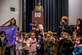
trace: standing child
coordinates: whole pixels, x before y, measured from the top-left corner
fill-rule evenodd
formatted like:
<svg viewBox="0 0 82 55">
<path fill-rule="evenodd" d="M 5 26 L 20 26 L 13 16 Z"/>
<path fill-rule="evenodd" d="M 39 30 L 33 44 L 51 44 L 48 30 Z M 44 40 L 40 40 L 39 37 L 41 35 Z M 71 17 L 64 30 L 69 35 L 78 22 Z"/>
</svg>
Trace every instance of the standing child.
<svg viewBox="0 0 82 55">
<path fill-rule="evenodd" d="M 4 55 L 5 51 L 5 48 L 7 40 L 5 36 L 7 34 L 3 31 L 1 31 L 0 34 L 0 55 Z"/>
<path fill-rule="evenodd" d="M 77 36 L 77 33 L 75 32 L 73 32 L 72 38 L 74 42 Z"/>
<path fill-rule="evenodd" d="M 44 42 L 43 35 L 42 34 L 38 36 L 38 40 L 37 47 L 37 55 L 43 55 L 44 53 Z"/>
<path fill-rule="evenodd" d="M 28 55 L 28 44 L 27 44 L 29 37 L 28 33 L 25 33 L 25 37 L 23 41 L 23 55 Z"/>
<path fill-rule="evenodd" d="M 21 33 L 17 35 L 19 36 L 16 37 L 16 43 L 17 41 L 16 46 L 16 55 L 22 55 L 22 47 L 23 37 Z"/>
<path fill-rule="evenodd" d="M 82 47 L 81 38 L 79 37 L 77 37 L 75 41 L 75 47 L 74 45 L 73 55 L 82 55 Z"/>
<path fill-rule="evenodd" d="M 31 33 L 31 37 L 29 38 L 27 43 L 28 47 L 28 49 L 29 55 L 35 55 L 36 53 L 36 47 L 37 45 L 35 35 L 34 33 Z"/>
<path fill-rule="evenodd" d="M 60 39 L 59 46 L 59 55 L 72 55 L 72 52 L 73 44 L 69 38 L 67 37 L 69 37 L 67 32 L 63 32 L 62 35 L 63 39 L 61 41 Z"/>
<path fill-rule="evenodd" d="M 46 39 L 47 47 L 47 54 L 49 55 L 53 55 L 54 53 L 53 48 L 54 44 L 53 41 L 54 43 L 53 38 L 53 33 L 50 31 L 48 31 L 47 36 L 47 41 Z"/>
</svg>

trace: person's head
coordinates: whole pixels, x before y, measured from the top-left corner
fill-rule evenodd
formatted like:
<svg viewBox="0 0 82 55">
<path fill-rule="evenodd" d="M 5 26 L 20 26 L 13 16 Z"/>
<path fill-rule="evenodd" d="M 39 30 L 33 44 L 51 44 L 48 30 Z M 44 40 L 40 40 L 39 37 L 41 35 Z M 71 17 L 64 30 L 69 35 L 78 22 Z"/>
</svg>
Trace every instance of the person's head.
<svg viewBox="0 0 82 55">
<path fill-rule="evenodd" d="M 38 27 L 40 30 L 41 31 L 43 31 L 43 25 L 41 24 L 39 24 Z"/>
<path fill-rule="evenodd" d="M 53 32 L 49 31 L 48 31 L 47 35 L 49 36 L 53 36 Z"/>
<path fill-rule="evenodd" d="M 66 32 L 61 32 L 61 37 L 66 38 L 68 38 L 68 33 Z"/>
<path fill-rule="evenodd" d="M 76 45 L 77 44 L 80 44 L 81 39 L 79 38 L 81 37 L 77 37 L 75 40 Z"/>
<path fill-rule="evenodd" d="M 36 4 L 39 6 L 41 6 L 41 3 L 39 2 Z"/>
<path fill-rule="evenodd" d="M 62 19 L 60 22 L 60 25 L 64 25 L 65 23 L 64 19 L 63 21 Z"/>
<path fill-rule="evenodd" d="M 37 27 L 38 25 L 37 21 L 34 21 L 33 24 L 34 27 Z"/>
<path fill-rule="evenodd" d="M 39 34 L 39 37 L 40 35 L 42 39 L 43 38 L 43 34 Z"/>
<path fill-rule="evenodd" d="M 30 37 L 29 34 L 30 33 L 25 33 L 25 39 L 28 39 Z"/>
<path fill-rule="evenodd" d="M 52 37 L 53 33 L 50 31 L 48 31 L 47 34 L 46 38 L 49 39 Z"/>
<path fill-rule="evenodd" d="M 64 20 L 66 22 L 70 19 L 66 16 L 62 16 L 61 20 Z"/>
<path fill-rule="evenodd" d="M 81 25 L 82 23 L 82 19 L 77 19 L 76 21 L 76 25 Z"/>
<path fill-rule="evenodd" d="M 58 36 L 56 32 L 53 34 L 54 39 L 55 38 L 57 38 L 57 36 Z"/>
<path fill-rule="evenodd" d="M 11 25 L 17 26 L 16 25 L 16 20 L 15 19 L 11 19 L 10 24 Z"/>
<path fill-rule="evenodd" d="M 1 31 L 0 34 L 1 37 L 4 37 L 6 35 L 5 31 Z"/>
<path fill-rule="evenodd" d="M 78 34 L 74 31 L 73 30 L 73 35 L 77 35 Z"/>
<path fill-rule="evenodd" d="M 35 38 L 35 33 L 31 33 L 31 38 Z"/>
</svg>

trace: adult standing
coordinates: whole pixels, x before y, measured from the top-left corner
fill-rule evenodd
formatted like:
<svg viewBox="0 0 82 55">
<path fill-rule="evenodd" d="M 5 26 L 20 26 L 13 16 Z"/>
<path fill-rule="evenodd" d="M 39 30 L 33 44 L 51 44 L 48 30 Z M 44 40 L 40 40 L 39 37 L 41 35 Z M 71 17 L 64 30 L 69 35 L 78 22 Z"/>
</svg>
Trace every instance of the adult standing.
<svg viewBox="0 0 82 55">
<path fill-rule="evenodd" d="M 38 42 L 38 36 L 39 34 L 44 35 L 44 31 L 43 26 L 42 24 L 38 24 L 35 20 L 32 25 L 32 32 L 36 33 L 35 34 L 35 36 Z"/>
<path fill-rule="evenodd" d="M 15 42 L 14 44 L 10 46 L 10 55 L 15 55 L 16 54 L 15 49 Z M 11 27 L 15 27 L 13 26 L 17 27 L 18 30 L 18 28 L 16 22 L 16 21 L 17 20 L 13 19 L 9 22 L 11 23 L 7 26 Z M 13 38 L 12 36 L 11 38 Z"/>
<path fill-rule="evenodd" d="M 10 20 L 10 24 L 7 26 L 16 26 L 18 31 L 19 31 L 19 28 L 16 23 L 16 20 L 14 18 Z"/>
<path fill-rule="evenodd" d="M 66 25 L 68 24 L 64 21 L 66 20 L 61 20 L 60 22 L 60 26 L 57 28 L 56 29 L 57 34 L 60 35 L 61 32 L 64 31 L 69 32 L 67 33 L 71 34 L 71 31 L 69 25 Z"/>
<path fill-rule="evenodd" d="M 82 34 L 82 19 L 77 19 L 76 22 L 76 26 L 75 31 L 79 37 L 80 34 L 81 36 Z"/>
</svg>

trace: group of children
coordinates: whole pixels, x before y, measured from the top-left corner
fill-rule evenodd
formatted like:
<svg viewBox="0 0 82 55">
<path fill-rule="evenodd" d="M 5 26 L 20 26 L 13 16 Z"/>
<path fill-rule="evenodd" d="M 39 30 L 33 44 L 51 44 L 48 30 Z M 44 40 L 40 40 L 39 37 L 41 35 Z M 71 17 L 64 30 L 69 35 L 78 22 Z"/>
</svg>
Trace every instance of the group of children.
<svg viewBox="0 0 82 55">
<path fill-rule="evenodd" d="M 41 34 L 38 35 L 38 38 L 34 37 L 36 36 L 34 32 L 28 33 L 22 33 L 18 32 L 17 34 L 16 41 L 16 55 L 81 55 L 82 53 L 82 40 L 81 36 L 77 36 L 77 33 L 75 32 L 74 31 L 72 36 L 67 33 L 68 32 L 62 31 L 60 36 L 59 36 L 55 33 L 54 35 L 53 32 L 49 31 L 43 35 Z M 0 55 L 2 54 L 3 55 L 4 55 L 5 49 L 6 44 L 7 40 L 5 36 L 6 34 L 3 30 L 1 33 L 0 31 Z"/>
<path fill-rule="evenodd" d="M 71 35 L 69 32 L 65 31 L 61 31 L 61 33 L 59 34 L 55 32 L 55 33 L 51 31 L 49 31 L 45 33 L 44 34 L 43 26 L 41 24 L 37 24 L 35 21 L 32 25 L 32 27 L 33 27 L 31 32 L 29 33 L 21 32 L 17 32 L 16 40 L 15 47 L 15 52 L 16 50 L 15 54 L 18 55 L 82 55 L 82 36 L 78 36 L 77 32 L 74 31 Z M 5 54 L 5 50 L 7 39 L 5 36 L 6 36 L 6 33 L 3 31 L 1 31 L 0 34 L 0 55 L 5 55 L 4 52 Z"/>
<path fill-rule="evenodd" d="M 43 35 L 41 34 L 38 35 L 38 38 L 34 37 L 36 36 L 34 32 L 33 32 L 29 34 L 27 33 L 19 35 L 19 37 L 17 34 L 17 45 L 20 45 L 18 46 L 19 47 L 15 46 L 20 49 L 16 49 L 16 53 L 17 52 L 21 54 L 22 53 L 24 55 L 24 54 L 29 55 L 81 55 L 82 53 L 82 40 L 81 36 L 77 36 L 77 33 L 75 32 L 73 32 L 73 35 L 71 35 L 64 31 L 62 31 L 60 36 L 59 36 L 55 33 L 54 35 L 53 32 L 49 31 L 47 33 Z"/>
<path fill-rule="evenodd" d="M 45 55 L 47 53 L 49 55 L 53 55 L 54 50 L 53 52 L 55 44 L 55 38 L 52 33 L 53 32 L 49 31 L 48 32 L 45 36 L 44 38 L 44 35 L 40 34 L 39 33 L 38 38 L 34 37 L 36 36 L 34 32 L 30 33 L 21 33 L 23 34 L 19 33 L 18 34 L 16 40 L 16 55 L 21 55 L 22 52 L 22 55 L 44 55 L 44 52 L 46 52 Z M 45 48 L 45 46 L 46 46 L 46 47 Z"/>
<path fill-rule="evenodd" d="M 43 35 L 42 34 L 38 34 L 38 38 L 34 37 L 36 36 L 34 32 L 28 33 L 22 33 L 18 32 L 17 34 L 16 41 L 16 55 L 82 55 L 82 36 L 77 36 L 77 33 L 75 32 L 74 31 L 72 35 L 71 35 L 64 31 L 62 31 L 60 36 L 59 36 L 55 33 L 54 35 L 53 32 L 49 31 Z M 3 30 L 1 33 L 0 31 L 0 55 L 2 54 L 3 55 L 4 55 L 5 49 L 6 44 L 7 40 L 5 36 L 6 34 Z"/>
</svg>

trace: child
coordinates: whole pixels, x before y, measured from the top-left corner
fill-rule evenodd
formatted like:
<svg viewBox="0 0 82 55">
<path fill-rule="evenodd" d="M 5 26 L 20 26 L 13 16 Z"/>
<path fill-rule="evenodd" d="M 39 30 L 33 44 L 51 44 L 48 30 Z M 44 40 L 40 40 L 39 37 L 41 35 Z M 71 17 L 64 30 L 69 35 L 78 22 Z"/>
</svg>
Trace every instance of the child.
<svg viewBox="0 0 82 55">
<path fill-rule="evenodd" d="M 44 42 L 43 35 L 40 35 L 38 36 L 39 40 L 38 38 L 37 49 L 37 55 L 43 55 L 44 53 Z"/>
<path fill-rule="evenodd" d="M 23 37 L 21 33 L 20 32 L 16 38 L 16 55 L 22 55 L 22 47 Z"/>
<path fill-rule="evenodd" d="M 36 47 L 37 45 L 35 35 L 34 33 L 31 33 L 31 37 L 29 38 L 27 43 L 28 47 L 28 49 L 29 55 L 35 55 L 36 53 Z"/>
<path fill-rule="evenodd" d="M 6 33 L 3 31 L 1 31 L 0 34 L 0 55 L 4 55 L 5 51 L 6 41 L 7 43 L 7 38 L 5 37 Z"/>
<path fill-rule="evenodd" d="M 75 47 L 74 45 L 73 55 L 82 55 L 82 45 L 81 41 L 82 39 L 79 37 L 77 37 L 75 41 Z"/>
<path fill-rule="evenodd" d="M 59 55 L 72 55 L 72 51 L 73 45 L 70 39 L 67 38 L 69 37 L 67 32 L 62 32 L 62 38 L 64 39 L 60 40 L 59 45 Z"/>
<path fill-rule="evenodd" d="M 25 33 L 25 37 L 23 41 L 23 55 L 28 55 L 28 45 L 27 44 L 29 37 L 28 33 Z"/>
<path fill-rule="evenodd" d="M 47 49 L 47 54 L 49 55 L 53 55 L 53 51 L 54 53 L 53 48 L 54 44 L 53 41 L 54 43 L 53 38 L 53 33 L 50 31 L 48 31 L 47 35 L 46 44 L 47 42 L 47 47 L 46 51 Z"/>
<path fill-rule="evenodd" d="M 75 32 L 73 32 L 72 38 L 74 42 L 77 36 L 77 33 Z"/>
<path fill-rule="evenodd" d="M 59 40 L 57 34 L 58 33 L 54 33 L 53 38 L 54 46 L 53 47 L 54 51 L 54 55 L 57 55 L 58 51 L 58 44 Z"/>
</svg>

